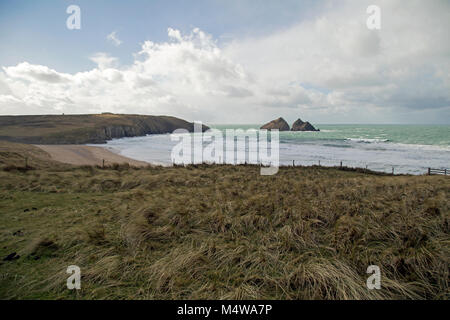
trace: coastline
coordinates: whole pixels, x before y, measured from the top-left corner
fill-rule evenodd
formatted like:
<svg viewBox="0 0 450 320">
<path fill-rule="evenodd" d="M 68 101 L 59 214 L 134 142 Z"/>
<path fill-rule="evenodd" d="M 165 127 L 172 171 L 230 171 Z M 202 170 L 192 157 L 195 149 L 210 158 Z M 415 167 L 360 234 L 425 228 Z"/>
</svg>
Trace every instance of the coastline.
<svg viewBox="0 0 450 320">
<path fill-rule="evenodd" d="M 52 160 L 68 164 L 77 165 L 102 165 L 104 159 L 106 165 L 115 163 L 120 164 L 128 163 L 130 166 L 143 167 L 151 165 L 152 164 L 146 162 L 132 159 L 118 154 L 101 147 L 81 145 L 34 145 L 49 154 Z"/>
<path fill-rule="evenodd" d="M 331 167 L 340 166 L 341 161 L 343 166 L 364 169 L 391 174 L 393 167 L 395 174 L 406 174 L 421 175 L 426 173 L 429 168 L 448 168 L 448 160 L 450 156 L 450 150 L 447 146 L 437 145 L 409 144 L 405 141 L 398 142 L 393 132 L 374 132 L 369 129 L 367 134 L 361 126 L 360 132 L 352 133 L 350 129 L 340 131 L 336 130 L 328 133 L 324 131 L 311 133 L 305 132 L 289 132 L 280 134 L 280 143 L 279 160 L 280 166 L 291 166 L 294 159 L 296 165 L 309 166 L 317 165 Z M 154 164 L 163 165 L 172 165 L 171 152 L 178 142 L 170 140 L 170 134 L 162 134 L 158 135 L 148 135 L 144 137 L 132 137 L 112 140 L 108 142 L 107 146 L 120 151 L 121 155 Z M 232 130 L 241 126 L 224 125 L 212 127 L 223 131 L 228 127 Z M 248 130 L 253 125 L 246 125 L 239 129 Z M 447 141 L 446 136 L 441 133 L 442 141 Z M 436 141 L 439 137 L 435 133 Z M 423 143 L 432 141 L 419 141 Z"/>
</svg>

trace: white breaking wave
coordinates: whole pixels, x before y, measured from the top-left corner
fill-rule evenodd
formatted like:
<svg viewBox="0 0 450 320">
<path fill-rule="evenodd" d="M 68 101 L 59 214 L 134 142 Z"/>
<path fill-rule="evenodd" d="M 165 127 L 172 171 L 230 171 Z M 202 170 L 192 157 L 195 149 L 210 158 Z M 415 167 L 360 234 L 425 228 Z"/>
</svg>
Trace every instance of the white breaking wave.
<svg viewBox="0 0 450 320">
<path fill-rule="evenodd" d="M 394 166 L 395 173 L 422 174 L 426 173 L 428 167 L 437 168 L 448 168 L 450 164 L 450 147 L 430 145 L 415 145 L 390 142 L 386 139 L 357 139 L 353 138 L 344 140 L 317 140 L 280 142 L 280 165 L 292 165 L 292 159 L 298 165 L 315 165 L 320 164 L 326 166 L 338 166 L 342 160 L 344 166 L 368 168 L 376 171 L 391 172 Z M 161 135 L 150 135 L 142 137 L 115 139 L 102 146 L 113 149 L 122 155 L 135 159 L 159 165 L 171 165 L 171 151 L 178 142 L 171 141 L 169 133 Z"/>
<path fill-rule="evenodd" d="M 358 142 L 373 143 L 383 142 L 387 142 L 391 141 L 389 139 L 373 138 L 346 138 L 346 140 Z"/>
</svg>

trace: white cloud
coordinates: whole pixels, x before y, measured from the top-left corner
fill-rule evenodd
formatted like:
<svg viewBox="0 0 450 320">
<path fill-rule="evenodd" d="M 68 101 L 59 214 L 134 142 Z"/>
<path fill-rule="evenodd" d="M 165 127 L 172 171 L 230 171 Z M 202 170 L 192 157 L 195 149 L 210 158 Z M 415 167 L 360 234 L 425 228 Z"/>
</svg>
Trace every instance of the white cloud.
<svg viewBox="0 0 450 320">
<path fill-rule="evenodd" d="M 116 31 L 114 31 L 109 34 L 108 34 L 106 38 L 110 42 L 115 46 L 117 47 L 121 45 L 122 43 L 122 42 L 117 36 Z"/>
<path fill-rule="evenodd" d="M 90 57 L 90 60 L 97 64 L 98 68 L 102 70 L 104 69 L 111 68 L 117 66 L 118 62 L 118 58 L 112 57 L 109 54 L 105 53 L 99 52 Z"/>
<path fill-rule="evenodd" d="M 29 81 L 35 81 L 47 83 L 59 83 L 66 82 L 70 78 L 69 74 L 58 73 L 58 72 L 45 66 L 35 65 L 30 64 L 26 62 L 23 62 L 14 67 L 2 67 L 8 77 L 12 78 L 28 80 Z"/>
<path fill-rule="evenodd" d="M 376 1 L 381 8 L 382 26 L 380 31 L 370 31 L 365 26 L 365 8 L 374 1 L 345 1 L 337 3 L 330 3 L 330 8 L 317 17 L 268 36 L 232 41 L 223 52 L 232 59 L 242 65 L 266 86 L 276 82 L 287 88 L 289 83 L 306 84 L 326 90 L 312 99 L 308 106 L 308 115 L 320 121 L 342 121 L 343 117 L 342 111 L 349 115 L 348 119 L 393 121 L 383 114 L 435 108 L 446 109 L 447 115 L 450 111 L 449 60 L 450 44 L 444 30 L 450 30 L 450 3 L 443 1 L 410 1 Z M 379 107 L 376 120 L 371 112 Z M 363 118 L 365 113 L 372 117 L 358 119 L 359 113 Z M 291 102 L 304 100 L 303 95 Z"/>
<path fill-rule="evenodd" d="M 100 112 L 104 111 L 155 114 L 168 114 L 190 119 L 216 123 L 225 122 L 258 123 L 280 116 L 293 120 L 299 117 L 316 122 L 361 121 L 367 122 L 380 121 L 395 122 L 405 115 L 424 121 L 436 119 L 450 113 L 450 44 L 447 39 L 450 22 L 449 3 L 442 1 L 404 1 L 377 1 L 382 13 L 382 27 L 378 32 L 366 29 L 366 9 L 371 1 L 341 2 L 336 7 L 332 5 L 315 18 L 275 33 L 255 38 L 236 39 L 220 46 L 210 35 L 197 28 L 188 34 L 168 28 L 168 41 L 157 43 L 145 40 L 132 65 L 120 66 L 118 59 L 105 53 L 98 53 L 90 58 L 98 65 L 91 70 L 72 74 L 60 73 L 45 66 L 33 65 L 25 62 L 11 67 L 4 67 L 0 79 L 0 113 L 61 113 Z M 430 115 L 427 119 L 423 111 L 428 110 Z"/>
<path fill-rule="evenodd" d="M 42 113 L 69 113 L 110 111 L 115 112 L 127 112 L 151 114 L 170 114 L 193 119 L 202 119 L 205 112 L 201 99 L 222 99 L 247 97 L 252 95 L 246 76 L 241 66 L 234 63 L 223 55 L 221 50 L 210 36 L 198 29 L 194 29 L 190 34 L 182 36 L 178 30 L 168 30 L 171 41 L 161 43 L 145 42 L 132 65 L 120 67 L 118 59 L 105 53 L 98 53 L 89 58 L 98 65 L 91 70 L 72 74 L 59 73 L 44 66 L 22 63 L 16 66 L 3 68 L 4 72 L 0 74 L 0 82 L 6 93 L 0 100 L 0 113 L 34 113 L 39 107 Z M 22 102 L 21 107 L 12 112 L 12 103 Z"/>
</svg>

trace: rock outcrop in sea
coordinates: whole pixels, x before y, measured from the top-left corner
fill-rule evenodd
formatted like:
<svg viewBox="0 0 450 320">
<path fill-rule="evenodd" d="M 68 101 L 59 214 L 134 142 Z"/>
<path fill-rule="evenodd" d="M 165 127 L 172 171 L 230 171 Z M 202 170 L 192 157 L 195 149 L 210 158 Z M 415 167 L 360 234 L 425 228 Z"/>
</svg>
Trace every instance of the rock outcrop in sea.
<svg viewBox="0 0 450 320">
<path fill-rule="evenodd" d="M 317 129 L 312 125 L 308 122 L 304 122 L 300 119 L 297 119 L 293 124 L 291 130 L 292 131 L 319 131 L 321 130 Z"/>
<path fill-rule="evenodd" d="M 289 125 L 281 116 L 280 118 L 273 120 L 267 123 L 260 128 L 260 129 L 264 129 L 271 130 L 277 129 L 280 131 L 289 131 L 290 129 Z"/>
</svg>

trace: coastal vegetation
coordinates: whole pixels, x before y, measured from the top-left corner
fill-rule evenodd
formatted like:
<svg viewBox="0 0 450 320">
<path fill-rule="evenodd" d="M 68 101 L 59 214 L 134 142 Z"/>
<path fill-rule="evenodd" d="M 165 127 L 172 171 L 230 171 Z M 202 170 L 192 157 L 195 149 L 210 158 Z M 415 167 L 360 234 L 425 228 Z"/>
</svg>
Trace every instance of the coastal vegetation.
<svg viewBox="0 0 450 320">
<path fill-rule="evenodd" d="M 203 165 L 135 168 L 128 165 L 92 166 L 73 166 L 45 160 L 45 152 L 32 146 L 4 143 L 0 146 L 0 299 L 345 299 L 449 299 L 449 260 L 450 255 L 449 212 L 450 180 L 444 176 L 390 176 L 346 168 L 302 167 L 282 167 L 275 176 L 261 176 L 258 166 Z M 75 264 L 81 268 L 81 290 L 68 290 L 66 286 L 66 268 Z M 381 271 L 381 290 L 369 290 L 366 286 L 368 265 L 378 265 Z"/>
</svg>

